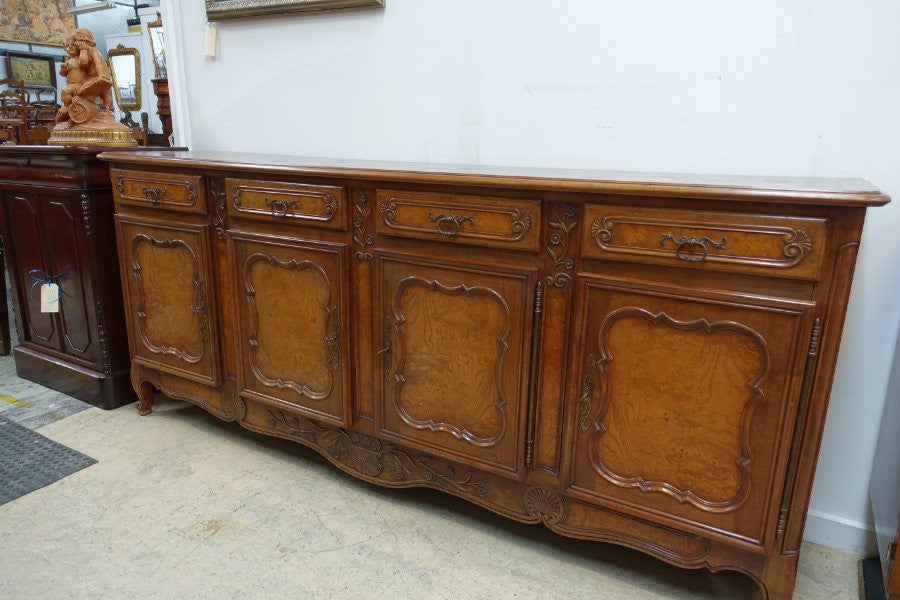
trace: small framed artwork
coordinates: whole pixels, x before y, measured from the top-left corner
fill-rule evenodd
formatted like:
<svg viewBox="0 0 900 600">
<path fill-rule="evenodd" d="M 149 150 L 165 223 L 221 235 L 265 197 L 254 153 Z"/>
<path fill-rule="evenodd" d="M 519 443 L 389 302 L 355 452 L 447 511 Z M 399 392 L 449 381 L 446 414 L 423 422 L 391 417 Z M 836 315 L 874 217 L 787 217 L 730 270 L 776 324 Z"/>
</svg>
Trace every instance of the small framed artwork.
<svg viewBox="0 0 900 600">
<path fill-rule="evenodd" d="M 57 56 L 15 51 L 5 51 L 8 76 L 24 81 L 25 87 L 56 87 L 56 70 L 55 65 Z"/>
<path fill-rule="evenodd" d="M 267 15 L 307 12 L 349 10 L 374 7 L 384 7 L 386 0 L 206 0 L 206 13 L 209 20 Z"/>
</svg>

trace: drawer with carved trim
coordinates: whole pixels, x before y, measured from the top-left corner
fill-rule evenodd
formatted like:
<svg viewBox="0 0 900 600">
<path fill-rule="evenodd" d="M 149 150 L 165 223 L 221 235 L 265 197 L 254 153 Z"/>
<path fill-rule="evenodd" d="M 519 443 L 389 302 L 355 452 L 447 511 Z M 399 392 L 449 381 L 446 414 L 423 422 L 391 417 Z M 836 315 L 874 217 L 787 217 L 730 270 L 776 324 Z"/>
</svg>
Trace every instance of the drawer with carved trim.
<svg viewBox="0 0 900 600">
<path fill-rule="evenodd" d="M 342 230 L 346 229 L 344 188 L 337 186 L 315 185 L 287 182 L 275 182 L 245 179 L 227 178 L 225 184 L 229 215 L 233 217 L 241 217 L 273 221 L 286 221 L 319 227 Z"/>
<path fill-rule="evenodd" d="M 198 175 L 180 174 L 125 170 L 110 168 L 115 199 L 117 203 L 145 207 L 149 206 L 190 213 L 206 214 L 205 190 L 203 178 Z"/>
<path fill-rule="evenodd" d="M 660 209 L 647 209 L 616 206 L 588 205 L 586 209 L 582 256 L 590 258 L 757 273 L 802 279 L 816 279 L 822 259 L 826 234 L 826 220 L 818 218 L 789 217 Z"/>
<path fill-rule="evenodd" d="M 536 229 L 539 223 L 540 201 L 477 196 L 380 190 L 377 194 L 379 213 L 376 223 L 376 231 L 380 234 L 440 241 L 460 242 L 477 245 L 536 251 L 538 247 Z"/>
</svg>

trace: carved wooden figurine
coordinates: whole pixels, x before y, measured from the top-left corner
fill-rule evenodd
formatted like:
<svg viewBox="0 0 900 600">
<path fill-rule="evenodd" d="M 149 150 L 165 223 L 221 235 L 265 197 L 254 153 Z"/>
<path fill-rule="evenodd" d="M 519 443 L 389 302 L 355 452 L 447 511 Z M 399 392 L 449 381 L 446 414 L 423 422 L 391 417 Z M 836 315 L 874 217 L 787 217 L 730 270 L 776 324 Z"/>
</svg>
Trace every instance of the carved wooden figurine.
<svg viewBox="0 0 900 600">
<path fill-rule="evenodd" d="M 55 145 L 99 146 L 133 146 L 137 143 L 132 137 L 130 129 L 115 120 L 112 110 L 112 96 L 110 90 L 112 82 L 108 65 L 97 48 L 92 33 L 86 29 L 78 29 L 66 41 L 66 56 L 59 73 L 66 77 L 67 84 L 61 92 L 63 104 L 57 114 L 56 123 L 48 143 Z"/>
</svg>

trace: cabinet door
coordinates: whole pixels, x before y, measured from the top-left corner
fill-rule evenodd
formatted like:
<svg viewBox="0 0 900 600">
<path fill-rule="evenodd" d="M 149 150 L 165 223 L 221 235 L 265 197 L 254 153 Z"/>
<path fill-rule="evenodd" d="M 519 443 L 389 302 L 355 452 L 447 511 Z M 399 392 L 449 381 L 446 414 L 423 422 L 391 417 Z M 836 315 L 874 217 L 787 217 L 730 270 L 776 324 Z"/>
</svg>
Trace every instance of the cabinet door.
<svg viewBox="0 0 900 600">
<path fill-rule="evenodd" d="M 43 278 L 57 275 L 51 271 L 51 266 L 46 259 L 43 242 L 44 236 L 42 225 L 43 216 L 37 194 L 30 193 L 8 192 L 7 197 L 7 208 L 8 228 L 11 238 L 8 242 L 12 249 L 15 260 L 16 278 L 20 282 L 18 286 L 21 291 L 19 305 L 26 342 L 58 351 L 62 349 L 59 333 L 59 321 L 56 313 L 41 313 L 41 306 L 39 285 L 35 285 L 34 277 Z"/>
<path fill-rule="evenodd" d="M 774 531 L 783 478 L 811 331 L 812 303 L 749 299 L 722 293 L 688 297 L 667 289 L 628 287 L 615 282 L 593 279 L 579 284 L 579 335 L 571 352 L 576 361 L 569 425 L 575 430 L 571 486 L 576 493 L 604 498 L 688 522 L 698 523 L 758 543 Z"/>
<path fill-rule="evenodd" d="M 381 286 L 378 313 L 381 319 L 383 382 L 375 412 L 383 434 L 434 453 L 507 474 L 520 472 L 523 455 L 523 423 L 527 394 L 526 376 L 530 335 L 531 273 L 519 271 L 495 272 L 477 268 L 420 262 L 412 259 L 379 255 L 378 265 Z"/>
<path fill-rule="evenodd" d="M 300 241 L 229 232 L 230 256 L 238 294 L 236 300 L 239 311 L 239 348 L 241 367 L 239 383 L 242 395 L 275 406 L 286 404 L 313 417 L 346 425 L 347 342 L 345 337 L 347 310 L 343 280 L 346 245 Z"/>
<path fill-rule="evenodd" d="M 128 320 L 133 361 L 208 385 L 219 384 L 217 331 L 214 310 L 208 293 L 210 285 L 209 237 L 208 226 L 172 225 L 144 220 L 134 220 L 117 216 L 117 229 L 126 285 Z"/>
<path fill-rule="evenodd" d="M 60 286 L 59 319 L 61 339 L 64 351 L 68 354 L 97 364 L 100 358 L 98 341 L 93 339 L 90 315 L 93 311 L 91 304 L 91 279 L 90 248 L 83 232 L 84 223 L 80 201 L 68 197 L 42 195 L 43 225 L 46 238 L 48 267 Z"/>
</svg>

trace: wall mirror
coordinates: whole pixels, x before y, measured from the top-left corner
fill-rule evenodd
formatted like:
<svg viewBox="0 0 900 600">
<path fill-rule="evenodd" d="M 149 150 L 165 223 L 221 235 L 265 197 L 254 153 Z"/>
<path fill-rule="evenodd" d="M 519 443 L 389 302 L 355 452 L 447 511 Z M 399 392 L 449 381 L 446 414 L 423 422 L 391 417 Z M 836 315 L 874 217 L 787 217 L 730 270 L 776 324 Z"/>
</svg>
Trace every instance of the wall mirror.
<svg viewBox="0 0 900 600">
<path fill-rule="evenodd" d="M 139 110 L 142 104 L 141 91 L 141 79 L 140 54 L 136 48 L 127 48 L 120 44 L 115 49 L 108 50 L 108 58 L 117 105 L 124 110 Z"/>
<path fill-rule="evenodd" d="M 157 13 L 157 20 L 147 24 L 147 29 L 150 41 L 155 71 L 155 78 L 167 78 L 166 61 L 164 39 L 164 30 L 160 13 Z"/>
</svg>

